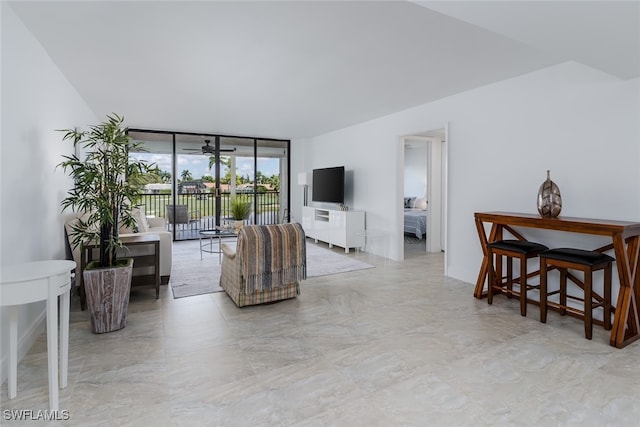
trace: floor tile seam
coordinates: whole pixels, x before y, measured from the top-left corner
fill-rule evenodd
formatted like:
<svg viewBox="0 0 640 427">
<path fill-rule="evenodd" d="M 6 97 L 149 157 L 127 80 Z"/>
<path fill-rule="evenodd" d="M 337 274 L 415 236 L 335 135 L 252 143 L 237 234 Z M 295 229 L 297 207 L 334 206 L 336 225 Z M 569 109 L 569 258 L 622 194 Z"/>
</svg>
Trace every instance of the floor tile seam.
<svg viewBox="0 0 640 427">
<path fill-rule="evenodd" d="M 119 374 L 126 373 L 130 370 L 134 370 L 138 367 L 142 367 L 146 368 L 142 372 L 154 371 L 155 374 L 166 372 L 167 367 L 167 363 L 165 359 L 161 359 L 156 362 L 150 361 L 134 363 L 129 363 L 108 368 L 100 371 L 96 370 L 97 365 L 87 367 L 90 371 L 84 370 L 76 374 L 75 383 L 86 382 L 84 378 L 111 376 L 117 379 Z M 135 378 L 127 377 L 126 378 L 135 381 Z"/>
<path fill-rule="evenodd" d="M 415 374 L 409 378 L 403 378 L 397 382 L 382 389 L 372 392 L 370 398 L 377 396 L 386 400 L 388 393 L 395 393 L 395 390 L 399 391 L 406 389 L 411 389 L 411 387 L 402 387 L 405 386 L 409 386 L 417 382 L 417 378 L 420 376 L 428 376 L 430 379 L 430 383 L 438 382 L 445 385 L 455 391 L 456 395 L 464 396 L 469 403 L 468 404 L 475 408 L 478 414 L 485 409 L 480 405 L 470 396 L 465 391 L 460 389 L 456 384 L 451 383 L 436 372 L 430 370 L 426 370 L 421 373 Z M 438 410 L 440 405 L 432 404 L 432 408 Z M 448 408 L 444 412 L 450 413 L 452 409 Z M 464 411 L 467 412 L 469 408 L 465 408 Z M 429 410 L 423 407 L 422 410 Z"/>
</svg>

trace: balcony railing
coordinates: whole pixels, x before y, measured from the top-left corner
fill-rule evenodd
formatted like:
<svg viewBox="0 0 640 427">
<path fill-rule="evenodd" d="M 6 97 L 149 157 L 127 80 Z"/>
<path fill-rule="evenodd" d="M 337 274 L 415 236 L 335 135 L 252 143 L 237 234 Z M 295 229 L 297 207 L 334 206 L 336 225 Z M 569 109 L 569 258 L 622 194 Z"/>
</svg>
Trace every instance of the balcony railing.
<svg viewBox="0 0 640 427">
<path fill-rule="evenodd" d="M 179 194 L 176 201 L 176 205 L 186 205 L 191 219 L 200 222 L 199 226 L 204 229 L 209 229 L 215 227 L 216 205 L 216 199 L 212 193 L 202 192 L 194 192 L 186 194 Z M 268 191 L 257 195 L 249 194 L 238 194 L 237 197 L 243 197 L 252 202 L 252 210 L 248 223 L 272 224 L 281 222 L 280 203 L 280 193 L 276 191 Z M 174 202 L 171 194 L 145 193 L 142 197 L 141 203 L 144 207 L 146 215 L 151 216 L 166 218 L 166 207 Z M 231 193 L 222 193 L 220 198 L 221 214 L 221 220 L 231 219 L 230 207 Z M 255 201 L 257 199 L 257 216 L 255 210 L 256 206 Z"/>
</svg>

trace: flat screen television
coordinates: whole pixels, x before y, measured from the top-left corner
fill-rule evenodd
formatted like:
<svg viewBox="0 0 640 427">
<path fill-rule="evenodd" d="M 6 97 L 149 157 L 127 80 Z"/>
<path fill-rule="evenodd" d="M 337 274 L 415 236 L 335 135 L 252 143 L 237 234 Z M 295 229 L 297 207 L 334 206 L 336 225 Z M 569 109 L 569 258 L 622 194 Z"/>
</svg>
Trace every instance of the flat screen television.
<svg viewBox="0 0 640 427">
<path fill-rule="evenodd" d="M 313 169 L 312 180 L 312 201 L 319 202 L 344 203 L 344 184 L 345 170 L 343 165 L 339 167 L 335 167 L 318 169 Z"/>
</svg>

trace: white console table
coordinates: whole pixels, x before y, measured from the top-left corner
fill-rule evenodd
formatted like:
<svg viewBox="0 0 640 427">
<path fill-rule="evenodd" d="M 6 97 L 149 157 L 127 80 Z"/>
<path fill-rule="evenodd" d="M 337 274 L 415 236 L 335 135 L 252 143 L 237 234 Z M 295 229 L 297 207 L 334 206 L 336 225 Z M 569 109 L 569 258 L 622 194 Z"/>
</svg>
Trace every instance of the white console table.
<svg viewBox="0 0 640 427">
<path fill-rule="evenodd" d="M 60 374 L 60 388 L 66 388 L 68 378 L 68 349 L 71 270 L 77 267 L 74 261 L 58 260 L 49 260 L 2 266 L 0 272 L 0 306 L 9 306 L 10 314 L 9 366 L 8 393 L 10 400 L 17 395 L 17 306 L 39 301 L 46 301 L 47 339 L 49 394 L 50 410 L 58 410 L 58 374 Z M 58 373 L 58 296 L 61 296 L 60 301 L 60 369 Z"/>
<path fill-rule="evenodd" d="M 345 248 L 345 253 L 349 253 L 349 248 L 359 248 L 364 247 L 365 241 L 365 211 L 351 210 L 347 211 L 318 208 L 305 206 L 303 209 L 302 225 L 306 235 L 318 241 L 322 241 L 328 243 L 330 248 L 334 245 Z"/>
</svg>

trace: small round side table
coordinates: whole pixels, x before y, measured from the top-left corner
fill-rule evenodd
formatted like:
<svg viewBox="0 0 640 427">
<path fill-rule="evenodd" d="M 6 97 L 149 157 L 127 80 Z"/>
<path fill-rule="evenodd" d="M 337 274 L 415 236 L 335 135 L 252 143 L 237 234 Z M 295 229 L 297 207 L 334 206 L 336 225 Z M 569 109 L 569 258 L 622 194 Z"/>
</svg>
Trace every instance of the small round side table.
<svg viewBox="0 0 640 427">
<path fill-rule="evenodd" d="M 10 400 L 17 395 L 17 310 L 19 305 L 46 300 L 47 340 L 49 392 L 49 404 L 52 411 L 58 411 L 58 375 L 60 375 L 60 388 L 66 388 L 68 378 L 68 351 L 71 270 L 77 267 L 74 261 L 59 260 L 49 260 L 2 266 L 0 272 L 0 306 L 9 306 L 10 317 L 9 364 L 8 393 Z M 60 367 L 58 372 L 58 295 L 60 298 Z"/>
</svg>

